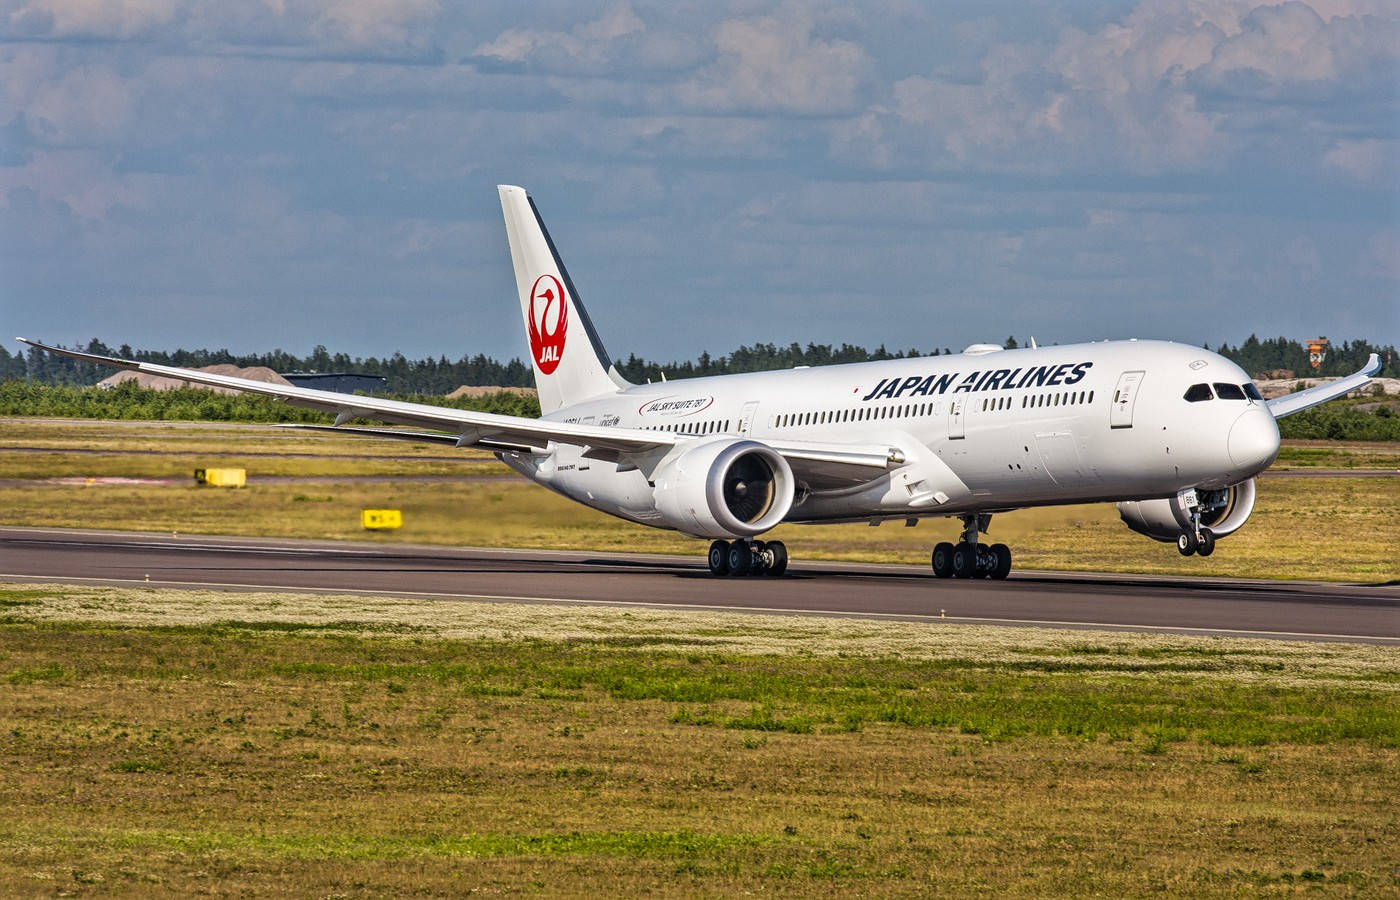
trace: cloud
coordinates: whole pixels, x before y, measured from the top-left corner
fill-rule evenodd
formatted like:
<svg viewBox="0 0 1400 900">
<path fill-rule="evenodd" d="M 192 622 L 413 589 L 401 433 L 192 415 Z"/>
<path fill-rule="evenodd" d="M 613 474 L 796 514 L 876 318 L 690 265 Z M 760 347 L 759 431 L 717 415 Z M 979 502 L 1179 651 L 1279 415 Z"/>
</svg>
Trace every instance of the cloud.
<svg viewBox="0 0 1400 900">
<path fill-rule="evenodd" d="M 619 4 L 608 11 L 599 19 L 587 22 L 570 31 L 555 31 L 524 29 L 509 29 L 496 39 L 477 48 L 476 55 L 514 63 L 521 63 L 534 58 L 547 62 L 552 57 L 561 56 L 590 65 L 601 63 L 609 57 L 610 42 L 645 31 L 645 25 L 628 4 Z"/>
<path fill-rule="evenodd" d="M 363 47 L 416 47 L 429 42 L 428 30 L 439 12 L 439 0 L 334 0 L 311 22 L 310 31 L 334 42 Z"/>
<path fill-rule="evenodd" d="M 725 21 L 718 26 L 713 40 L 719 57 L 676 92 L 679 100 L 688 106 L 704 110 L 734 112 L 739 111 L 831 116 L 852 112 L 861 96 L 863 84 L 871 65 L 865 50 L 855 42 L 834 38 L 825 40 L 815 36 L 812 14 L 801 7 L 785 7 L 773 15 Z"/>
<path fill-rule="evenodd" d="M 1391 93 L 1400 52 L 1400 16 L 1363 14 L 1339 1 L 1328 4 L 1330 18 L 1299 2 L 1275 5 L 1187 0 L 1147 0 L 1124 18 L 1092 29 L 1065 28 L 1053 44 L 1004 43 L 988 49 L 976 81 L 955 81 L 936 74 L 914 74 L 894 82 L 887 97 L 870 109 L 859 127 L 837 133 L 836 148 L 846 159 L 864 151 L 874 166 L 916 161 L 891 149 L 892 145 L 923 148 L 925 163 L 998 171 L 1051 171 L 1109 167 L 1138 175 L 1220 170 L 1248 154 L 1289 143 L 1299 134 L 1324 133 L 1355 122 L 1375 122 L 1374 97 Z M 1305 137 L 1302 149 L 1318 164 L 1330 143 Z M 1346 150 L 1336 150 L 1335 165 L 1345 167 Z"/>
<path fill-rule="evenodd" d="M 1400 141 L 1376 139 L 1349 140 L 1339 139 L 1324 155 L 1323 161 L 1326 166 L 1341 172 L 1357 181 L 1392 190 L 1400 183 Z"/>
<path fill-rule="evenodd" d="M 182 7 L 180 0 L 32 0 L 11 11 L 8 17 L 12 34 L 25 37 L 73 38 L 78 37 L 120 39 L 141 36 L 164 27 L 175 21 Z"/>
<path fill-rule="evenodd" d="M 211 0 L 26 0 L 8 13 L 9 33 L 21 39 L 63 41 L 153 42 L 177 48 L 186 56 L 250 53 L 269 55 L 361 54 L 371 57 L 421 57 L 436 52 L 434 29 L 441 11 L 439 0 L 263 0 L 259 2 L 226 2 Z"/>
<path fill-rule="evenodd" d="M 523 182 L 535 195 L 613 351 L 685 356 L 735 345 L 732 317 L 696 315 L 676 330 L 675 308 L 746 309 L 747 340 L 844 340 L 950 346 L 1005 336 L 1007 319 L 1047 340 L 1132 333 L 1201 341 L 1204 321 L 1240 340 L 1254 321 L 1307 332 L 1321 313 L 1394 335 L 1399 129 L 1395 81 L 1400 44 L 1394 0 L 1316 0 L 1304 6 L 1242 0 L 1143 0 L 1129 7 L 948 5 L 727 0 L 719 4 L 443 4 L 438 0 L 267 0 L 263 2 L 13 0 L 0 15 L 0 214 L 0 318 L 50 336 L 75 325 L 128 339 L 196 344 L 219 338 L 261 350 L 272 314 L 287 345 L 337 344 L 355 352 L 520 352 L 513 282 L 493 185 Z"/>
<path fill-rule="evenodd" d="M 692 36 L 674 29 L 651 27 L 625 2 L 610 7 L 600 16 L 564 30 L 509 28 L 490 41 L 479 45 L 467 59 L 488 69 L 501 68 L 534 74 L 636 77 L 648 73 L 666 73 L 693 67 L 703 58 L 707 49 Z"/>
</svg>

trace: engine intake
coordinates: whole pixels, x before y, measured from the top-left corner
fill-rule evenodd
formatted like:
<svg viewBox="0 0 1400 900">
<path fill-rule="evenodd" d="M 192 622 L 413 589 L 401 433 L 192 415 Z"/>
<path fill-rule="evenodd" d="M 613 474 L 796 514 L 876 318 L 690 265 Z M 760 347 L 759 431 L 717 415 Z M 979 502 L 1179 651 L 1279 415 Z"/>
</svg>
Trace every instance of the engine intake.
<svg viewBox="0 0 1400 900">
<path fill-rule="evenodd" d="M 1189 515 L 1178 499 L 1174 497 L 1141 501 L 1124 501 L 1117 504 L 1120 516 L 1130 529 L 1158 541 L 1173 542 L 1189 525 Z M 1209 528 L 1217 538 L 1229 535 L 1243 526 L 1254 508 L 1256 496 L 1255 480 L 1251 479 L 1220 491 L 1198 491 L 1198 499 L 1201 504 L 1201 525 Z"/>
<path fill-rule="evenodd" d="M 752 537 L 773 528 L 786 516 L 792 505 L 795 491 L 795 480 L 786 459 L 771 447 L 757 441 L 738 439 L 719 439 L 705 442 L 687 450 L 656 472 L 654 496 L 657 511 L 668 526 L 694 536 L 716 538 Z"/>
</svg>

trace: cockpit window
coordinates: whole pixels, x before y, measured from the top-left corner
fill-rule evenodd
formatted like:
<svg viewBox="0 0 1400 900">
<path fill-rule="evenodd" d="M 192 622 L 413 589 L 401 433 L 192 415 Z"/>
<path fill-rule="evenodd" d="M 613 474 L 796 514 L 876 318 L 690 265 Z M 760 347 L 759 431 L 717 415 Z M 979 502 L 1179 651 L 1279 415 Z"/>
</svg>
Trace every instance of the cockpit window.
<svg viewBox="0 0 1400 900">
<path fill-rule="evenodd" d="M 1244 391 L 1239 385 L 1228 383 L 1215 383 L 1214 386 L 1217 396 L 1223 400 L 1242 400 L 1246 399 Z"/>
<path fill-rule="evenodd" d="M 1184 399 L 1189 402 L 1196 402 L 1207 401 L 1214 398 L 1209 385 L 1203 383 L 1190 386 L 1184 395 Z"/>
<path fill-rule="evenodd" d="M 1263 401 L 1262 394 L 1253 382 L 1247 382 L 1243 387 L 1244 393 L 1249 399 L 1257 401 Z"/>
</svg>

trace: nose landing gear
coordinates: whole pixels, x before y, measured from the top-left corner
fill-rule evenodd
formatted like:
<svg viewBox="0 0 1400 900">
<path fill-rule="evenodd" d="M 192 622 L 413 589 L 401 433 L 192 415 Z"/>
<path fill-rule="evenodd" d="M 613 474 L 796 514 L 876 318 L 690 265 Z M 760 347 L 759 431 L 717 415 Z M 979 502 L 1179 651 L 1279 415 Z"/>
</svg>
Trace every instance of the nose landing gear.
<svg viewBox="0 0 1400 900">
<path fill-rule="evenodd" d="M 1202 527 L 1195 533 L 1186 530 L 1178 536 L 1177 543 L 1178 551 L 1184 556 L 1199 555 L 1206 558 L 1211 555 L 1215 549 L 1216 537 L 1209 527 Z"/>
<path fill-rule="evenodd" d="M 776 577 L 784 574 L 788 564 L 788 554 L 784 543 L 780 541 L 760 541 L 738 540 L 731 542 L 716 539 L 710 546 L 707 560 L 710 573 L 715 576 L 731 575 L 736 577 L 764 575 Z"/>
<path fill-rule="evenodd" d="M 944 541 L 935 546 L 931 559 L 932 569 L 935 577 L 980 578 L 1005 579 L 1010 572 L 1012 561 L 1011 551 L 1007 545 L 999 543 L 991 545 L 977 542 L 979 534 L 988 530 L 991 516 L 987 514 L 970 514 L 961 517 L 964 527 L 962 539 L 957 545 Z"/>
<path fill-rule="evenodd" d="M 1215 549 L 1216 537 L 1210 528 L 1201 525 L 1202 512 L 1197 490 L 1189 489 L 1180 493 L 1181 501 L 1188 511 L 1189 518 L 1184 531 L 1178 536 L 1177 545 L 1179 553 L 1184 556 L 1199 555 L 1203 557 L 1209 557 Z"/>
</svg>

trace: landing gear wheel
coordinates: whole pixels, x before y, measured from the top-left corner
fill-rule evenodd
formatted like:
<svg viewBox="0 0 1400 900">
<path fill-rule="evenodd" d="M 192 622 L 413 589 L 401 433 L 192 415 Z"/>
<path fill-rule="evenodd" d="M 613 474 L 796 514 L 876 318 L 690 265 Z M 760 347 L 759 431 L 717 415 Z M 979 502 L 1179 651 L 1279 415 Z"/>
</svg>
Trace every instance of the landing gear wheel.
<svg viewBox="0 0 1400 900">
<path fill-rule="evenodd" d="M 931 561 L 933 573 L 937 578 L 947 578 L 953 575 L 953 565 L 954 545 L 949 542 L 939 542 L 932 551 Z"/>
<path fill-rule="evenodd" d="M 1216 542 L 1216 538 L 1213 532 L 1208 528 L 1203 527 L 1200 532 L 1200 539 L 1197 551 L 1198 555 L 1204 557 L 1210 556 L 1214 551 Z"/>
<path fill-rule="evenodd" d="M 729 542 L 722 540 L 715 540 L 709 548 L 707 561 L 710 573 L 714 576 L 725 576 L 729 573 L 728 554 L 730 547 Z"/>
<path fill-rule="evenodd" d="M 985 578 L 989 576 L 991 571 L 991 552 L 989 546 L 983 543 L 976 544 L 975 565 L 971 577 L 976 578 Z"/>
<path fill-rule="evenodd" d="M 994 567 L 989 574 L 991 579 L 1001 580 L 1006 578 L 1011 570 L 1012 562 L 1012 555 L 1008 546 L 1002 543 L 992 544 L 990 550 L 995 559 Z"/>
<path fill-rule="evenodd" d="M 747 576 L 753 567 L 753 553 L 747 541 L 738 540 L 731 543 L 727 552 L 727 561 L 730 574 L 737 577 Z"/>
<path fill-rule="evenodd" d="M 1184 556 L 1190 556 L 1196 553 L 1199 547 L 1199 543 L 1195 535 L 1189 532 L 1182 532 L 1177 539 L 1177 548 L 1180 554 Z"/>
<path fill-rule="evenodd" d="M 954 577 L 966 579 L 972 577 L 977 567 L 976 550 L 977 545 L 961 542 L 955 546 L 952 556 L 952 573 Z"/>
<path fill-rule="evenodd" d="M 788 562 L 788 553 L 784 543 L 780 541 L 773 541 L 766 544 L 766 549 L 771 557 L 764 574 L 773 577 L 782 576 L 786 570 Z"/>
</svg>

